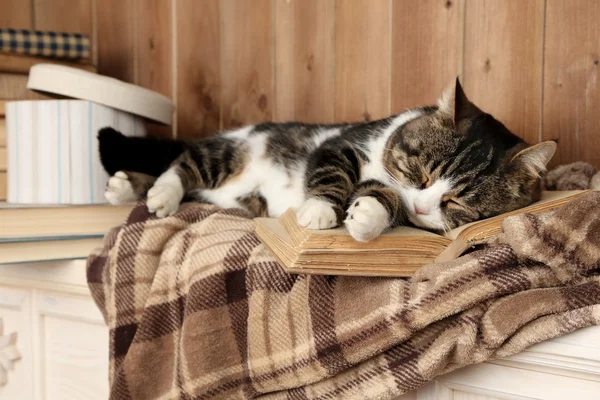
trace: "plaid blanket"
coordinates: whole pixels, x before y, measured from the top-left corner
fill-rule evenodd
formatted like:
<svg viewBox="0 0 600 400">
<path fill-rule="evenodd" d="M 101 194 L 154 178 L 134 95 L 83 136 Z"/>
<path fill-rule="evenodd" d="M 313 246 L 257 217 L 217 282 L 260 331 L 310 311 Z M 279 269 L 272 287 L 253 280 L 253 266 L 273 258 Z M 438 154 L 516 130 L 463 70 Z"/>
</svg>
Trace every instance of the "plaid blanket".
<svg viewBox="0 0 600 400">
<path fill-rule="evenodd" d="M 451 262 L 424 266 L 410 279 L 400 279 L 287 275 L 256 238 L 253 221 L 240 210 L 225 210 L 206 205 L 188 204 L 172 217 L 156 220 L 142 204 L 134 209 L 125 224 L 108 235 L 103 246 L 88 259 L 88 280 L 92 293 L 110 328 L 110 367 L 111 399 L 389 399 L 411 390 L 444 373 L 463 366 L 516 353 L 531 345 L 600 322 L 600 193 L 594 192 L 549 215 L 520 215 L 504 221 L 504 236 L 494 245 Z"/>
<path fill-rule="evenodd" d="M 15 29 L 0 29 L 0 52 L 4 52 L 47 57 L 71 59 L 89 59 L 91 56 L 91 48 L 90 39 L 88 36 L 76 33 L 62 33 Z"/>
</svg>

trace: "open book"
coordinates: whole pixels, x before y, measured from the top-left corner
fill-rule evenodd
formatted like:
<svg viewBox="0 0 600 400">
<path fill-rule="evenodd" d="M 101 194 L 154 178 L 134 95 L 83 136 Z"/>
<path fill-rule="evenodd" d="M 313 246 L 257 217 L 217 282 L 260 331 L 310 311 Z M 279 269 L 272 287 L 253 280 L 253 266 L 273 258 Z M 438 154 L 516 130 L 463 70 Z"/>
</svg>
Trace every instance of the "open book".
<svg viewBox="0 0 600 400">
<path fill-rule="evenodd" d="M 506 217 L 523 213 L 540 213 L 552 210 L 589 191 L 543 192 L 541 200 L 527 207 L 494 217 L 464 225 L 443 234 L 439 234 L 411 227 L 398 227 L 369 242 L 363 243 L 355 241 L 344 228 L 325 230 L 310 230 L 297 225 L 295 211 L 290 209 L 278 218 L 256 218 L 256 234 L 288 272 L 337 275 L 394 276 L 409 276 L 426 263 L 447 261 L 456 258 L 469 248 L 482 243 L 501 232 L 501 224 Z"/>
</svg>

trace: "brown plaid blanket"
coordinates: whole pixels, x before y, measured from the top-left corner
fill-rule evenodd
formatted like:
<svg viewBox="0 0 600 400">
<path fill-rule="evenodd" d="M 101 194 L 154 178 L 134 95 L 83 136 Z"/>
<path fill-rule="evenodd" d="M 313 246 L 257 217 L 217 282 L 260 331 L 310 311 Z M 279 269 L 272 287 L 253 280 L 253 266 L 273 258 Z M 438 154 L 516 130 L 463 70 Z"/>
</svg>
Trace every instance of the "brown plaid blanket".
<svg viewBox="0 0 600 400">
<path fill-rule="evenodd" d="M 88 259 L 88 278 L 91 291 L 110 328 L 110 377 L 112 399 L 389 399 L 420 386 L 434 377 L 466 365 L 513 354 L 535 343 L 600 322 L 600 193 L 594 192 L 553 213 L 541 216 L 523 215 L 505 220 L 503 236 L 496 244 L 449 263 L 426 265 L 412 279 L 399 279 L 286 275 L 253 234 L 254 223 L 241 211 L 196 204 L 185 205 L 175 216 L 156 220 L 142 204 L 134 209 L 125 225 L 107 235 L 104 246 Z"/>
</svg>

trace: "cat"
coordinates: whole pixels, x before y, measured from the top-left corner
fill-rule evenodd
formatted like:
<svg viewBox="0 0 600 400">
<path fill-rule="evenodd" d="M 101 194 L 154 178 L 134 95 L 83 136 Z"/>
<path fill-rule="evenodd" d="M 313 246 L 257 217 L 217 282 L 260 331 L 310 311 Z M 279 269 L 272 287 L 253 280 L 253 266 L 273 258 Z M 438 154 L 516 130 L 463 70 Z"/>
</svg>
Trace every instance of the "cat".
<svg viewBox="0 0 600 400">
<path fill-rule="evenodd" d="M 526 206 L 539 197 L 539 177 L 556 151 L 556 142 L 548 141 L 530 146 L 490 115 L 482 111 L 468 99 L 458 79 L 442 96 L 436 106 L 411 109 L 390 117 L 370 122 L 325 125 L 294 123 L 263 123 L 232 130 L 213 137 L 187 141 L 151 138 L 126 137 L 110 127 L 99 131 L 100 156 L 104 168 L 111 175 L 104 195 L 111 204 L 120 204 L 146 197 L 148 209 L 159 217 L 173 215 L 183 199 L 212 203 L 225 208 L 240 207 L 257 216 L 277 217 L 291 207 L 296 209 L 298 224 L 311 229 L 328 229 L 344 224 L 354 239 L 361 242 L 373 240 L 386 230 L 403 224 L 435 231 L 445 231 L 466 223 L 496 215 Z"/>
</svg>

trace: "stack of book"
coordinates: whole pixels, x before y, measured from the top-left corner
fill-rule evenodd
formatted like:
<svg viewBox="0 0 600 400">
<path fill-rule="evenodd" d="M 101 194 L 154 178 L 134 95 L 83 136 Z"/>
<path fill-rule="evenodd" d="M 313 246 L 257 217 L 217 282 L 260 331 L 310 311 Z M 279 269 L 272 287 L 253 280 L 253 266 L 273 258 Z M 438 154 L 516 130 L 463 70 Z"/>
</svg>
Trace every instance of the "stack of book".
<svg viewBox="0 0 600 400">
<path fill-rule="evenodd" d="M 110 229 L 123 223 L 131 210 L 132 206 L 109 206 L 105 205 L 87 206 L 54 206 L 42 207 L 38 206 L 34 208 L 3 203 L 0 207 L 0 258 L 0 264 L 54 260 L 85 258 L 93 249 L 102 245 L 103 237 Z"/>
<path fill-rule="evenodd" d="M 122 91 L 122 85 L 107 79 L 90 79 L 98 77 L 91 59 L 91 42 L 88 36 L 77 34 L 0 29 L 0 140 L 0 199 L 10 202 L 0 202 L 0 264 L 67 259 L 85 258 L 94 248 L 101 246 L 104 235 L 113 227 L 122 224 L 132 207 L 117 207 L 101 205 L 67 206 L 62 204 L 82 203 L 87 204 L 102 201 L 104 172 L 97 168 L 97 145 L 94 141 L 98 127 L 110 125 L 142 134 L 145 130 L 141 123 L 140 114 L 150 119 L 157 109 L 146 105 L 157 103 L 151 92 L 143 90 L 140 97 L 146 101 L 134 101 Z M 172 103 L 167 98 L 165 112 L 172 117 Z M 123 112 L 114 112 L 112 103 L 116 103 Z M 37 71 L 37 81 L 31 82 L 32 71 Z M 80 190 L 70 190 L 73 181 Z M 170 119 L 165 119 L 162 123 L 170 123 Z"/>
</svg>

